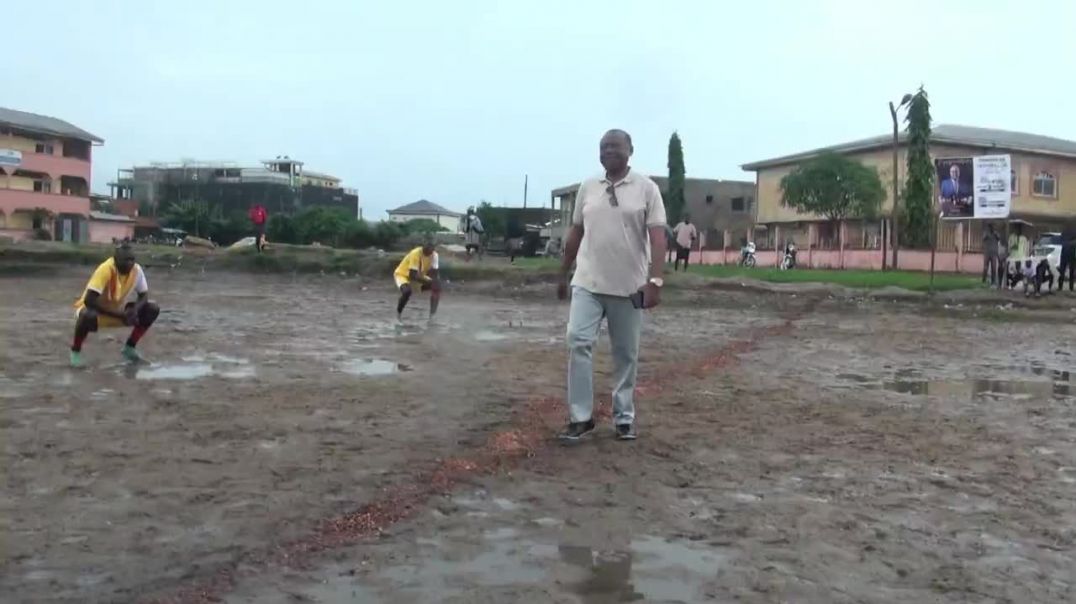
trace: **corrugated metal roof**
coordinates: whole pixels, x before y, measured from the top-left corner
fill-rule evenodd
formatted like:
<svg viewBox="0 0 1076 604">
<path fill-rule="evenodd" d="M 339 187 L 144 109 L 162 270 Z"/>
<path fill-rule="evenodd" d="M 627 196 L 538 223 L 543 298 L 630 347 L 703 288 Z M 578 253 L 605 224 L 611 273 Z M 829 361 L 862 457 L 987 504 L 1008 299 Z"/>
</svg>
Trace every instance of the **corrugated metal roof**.
<svg viewBox="0 0 1076 604">
<path fill-rule="evenodd" d="M 388 211 L 389 214 L 416 215 L 432 215 L 461 216 L 462 214 L 447 209 L 435 203 L 423 199 Z"/>
<path fill-rule="evenodd" d="M 91 142 L 104 143 L 103 139 L 96 136 L 63 120 L 47 116 L 0 107 L 0 124 L 5 124 L 25 130 L 49 134 Z"/>
<path fill-rule="evenodd" d="M 90 214 L 91 219 L 97 220 L 121 222 L 135 222 L 132 218 L 124 215 L 95 211 L 91 211 Z"/>
<path fill-rule="evenodd" d="M 1076 142 L 1057 138 L 1027 133 L 988 128 L 957 125 L 939 124 L 932 129 L 931 143 L 960 145 L 992 149 L 1015 151 L 1076 158 Z M 764 168 L 789 164 L 813 157 L 824 152 L 847 153 L 886 147 L 892 144 L 892 135 L 882 135 L 746 164 L 741 167 L 745 170 L 752 171 Z M 900 131 L 898 141 L 902 144 L 906 141 L 906 132 Z"/>
</svg>

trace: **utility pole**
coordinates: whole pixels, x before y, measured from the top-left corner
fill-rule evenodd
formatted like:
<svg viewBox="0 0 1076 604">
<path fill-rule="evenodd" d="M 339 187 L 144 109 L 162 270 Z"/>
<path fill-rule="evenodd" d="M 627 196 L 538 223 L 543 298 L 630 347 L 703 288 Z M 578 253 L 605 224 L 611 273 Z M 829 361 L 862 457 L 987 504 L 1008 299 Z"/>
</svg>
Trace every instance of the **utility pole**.
<svg viewBox="0 0 1076 604">
<path fill-rule="evenodd" d="M 525 173 L 525 179 L 523 193 L 523 208 L 525 209 L 527 208 L 528 186 L 528 182 L 529 176 Z"/>
<path fill-rule="evenodd" d="M 891 265 L 894 270 L 898 270 L 899 226 L 899 210 L 898 159 L 899 139 L 897 109 L 906 105 L 911 101 L 913 95 L 905 94 L 899 105 L 895 106 L 892 102 L 888 102 L 892 121 L 893 140 L 892 145 L 892 164 L 893 168 L 892 179 L 892 186 L 893 208 L 891 213 L 892 253 L 892 261 Z M 885 270 L 885 250 L 883 242 L 883 270 Z"/>
</svg>

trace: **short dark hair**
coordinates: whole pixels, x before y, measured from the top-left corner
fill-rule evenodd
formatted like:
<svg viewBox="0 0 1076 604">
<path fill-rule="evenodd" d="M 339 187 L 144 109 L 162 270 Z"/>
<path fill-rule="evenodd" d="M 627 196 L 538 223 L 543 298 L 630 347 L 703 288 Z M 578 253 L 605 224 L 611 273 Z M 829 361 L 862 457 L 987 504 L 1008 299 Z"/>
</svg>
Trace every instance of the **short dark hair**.
<svg viewBox="0 0 1076 604">
<path fill-rule="evenodd" d="M 134 250 L 130 244 L 126 242 L 122 242 L 115 246 L 114 253 L 122 253 L 120 252 L 129 253 L 133 253 Z"/>
<path fill-rule="evenodd" d="M 629 145 L 633 147 L 632 137 L 627 131 L 620 129 L 615 128 L 608 130 L 606 134 L 617 133 L 623 135 L 626 139 Z"/>
</svg>

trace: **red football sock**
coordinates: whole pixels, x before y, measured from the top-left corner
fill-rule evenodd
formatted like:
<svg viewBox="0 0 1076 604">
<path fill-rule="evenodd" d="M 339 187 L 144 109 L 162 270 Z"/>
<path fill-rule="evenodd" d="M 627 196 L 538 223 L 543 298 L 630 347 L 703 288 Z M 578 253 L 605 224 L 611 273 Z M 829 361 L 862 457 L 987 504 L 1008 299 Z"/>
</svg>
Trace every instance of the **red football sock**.
<svg viewBox="0 0 1076 604">
<path fill-rule="evenodd" d="M 73 339 L 73 344 L 72 342 L 71 350 L 75 352 L 80 352 L 82 347 L 83 342 L 86 336 L 84 335 L 81 336 L 77 335 Z"/>
<path fill-rule="evenodd" d="M 138 342 L 147 331 L 149 327 L 137 326 L 132 331 L 127 341 L 127 345 L 132 347 L 136 346 Z"/>
</svg>

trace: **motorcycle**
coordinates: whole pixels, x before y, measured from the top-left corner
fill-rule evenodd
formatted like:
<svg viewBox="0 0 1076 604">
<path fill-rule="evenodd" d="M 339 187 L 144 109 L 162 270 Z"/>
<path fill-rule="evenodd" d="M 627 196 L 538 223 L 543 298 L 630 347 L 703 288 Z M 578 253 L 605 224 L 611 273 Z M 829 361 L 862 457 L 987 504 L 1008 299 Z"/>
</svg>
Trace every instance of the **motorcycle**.
<svg viewBox="0 0 1076 604">
<path fill-rule="evenodd" d="M 794 243 L 790 242 L 786 246 L 784 254 L 780 266 L 780 270 L 789 270 L 795 267 L 796 259 L 796 248 Z"/>
<path fill-rule="evenodd" d="M 756 259 L 755 255 L 756 247 L 754 242 L 748 242 L 741 250 L 741 258 L 740 265 L 747 268 L 753 268 L 756 264 Z"/>
</svg>

